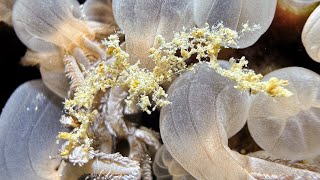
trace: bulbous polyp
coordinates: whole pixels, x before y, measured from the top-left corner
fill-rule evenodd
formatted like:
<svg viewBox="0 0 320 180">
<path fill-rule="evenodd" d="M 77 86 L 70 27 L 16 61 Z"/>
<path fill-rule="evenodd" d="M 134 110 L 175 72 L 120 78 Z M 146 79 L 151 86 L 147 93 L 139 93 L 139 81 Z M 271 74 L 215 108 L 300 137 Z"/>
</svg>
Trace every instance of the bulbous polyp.
<svg viewBox="0 0 320 180">
<path fill-rule="evenodd" d="M 119 30 L 116 23 L 113 15 L 112 6 L 112 0 L 87 0 L 83 5 L 83 12 L 85 16 L 85 19 L 89 27 L 95 32 L 96 38 L 101 39 L 101 40 L 107 37 L 115 32 Z"/>
<path fill-rule="evenodd" d="M 55 142 L 57 133 L 61 131 L 66 131 L 57 120 L 62 114 L 62 103 L 63 99 L 59 98 L 47 89 L 40 80 L 28 82 L 17 88 L 8 101 L 0 117 L 0 136 L 1 140 L 0 145 L 0 162 L 1 166 L 0 171 L 0 179 L 31 179 L 35 180 L 46 179 L 60 179 L 58 169 L 61 160 L 57 158 L 53 159 L 48 158 L 51 156 L 55 157 L 58 152 L 58 147 Z"/>
<path fill-rule="evenodd" d="M 291 67 L 287 68 L 281 69 L 272 72 L 265 76 L 264 81 L 273 76 L 289 80 L 289 85 L 285 87 L 293 93 L 293 95 L 287 98 L 280 97 L 278 98 L 273 98 L 263 94 L 259 94 L 254 97 L 252 103 L 252 107 L 249 114 L 248 125 L 251 135 L 258 145 L 271 154 L 279 158 L 294 160 L 301 160 L 314 157 L 320 154 L 320 145 L 319 141 L 320 133 L 320 76 L 310 70 L 298 67 Z"/>
<path fill-rule="evenodd" d="M 314 60 L 318 62 L 320 62 L 320 6 L 318 6 L 312 13 L 309 17 L 303 29 L 301 38 L 304 46 L 309 56 Z"/>
<path fill-rule="evenodd" d="M 210 25 L 214 25 L 222 21 L 225 26 L 240 33 L 243 24 L 247 22 L 251 24 L 259 24 L 261 28 L 251 33 L 247 33 L 243 35 L 239 41 L 238 47 L 243 48 L 250 46 L 256 42 L 260 37 L 269 27 L 273 19 L 276 7 L 277 1 L 275 0 L 244 0 L 240 1 L 226 0 L 206 0 L 201 2 L 197 1 L 194 1 L 194 20 L 198 27 L 203 27 L 207 22 Z"/>
<path fill-rule="evenodd" d="M 165 146 L 166 145 L 162 145 L 157 152 L 153 163 L 153 171 L 158 180 L 169 180 L 174 179 L 172 180 L 184 179 L 193 180 L 196 179 L 192 177 L 187 171 L 182 168 L 180 164 L 174 159 L 173 158 L 167 150 Z"/>
<path fill-rule="evenodd" d="M 109 24 L 114 22 L 114 18 L 112 12 L 112 0 L 86 0 L 83 6 L 83 10 L 85 14 L 86 18 L 86 20 L 98 22 L 106 24 Z"/>
<path fill-rule="evenodd" d="M 16 32 L 21 41 L 31 49 L 38 52 L 47 52 L 59 46 L 66 50 L 71 50 L 75 46 L 84 46 L 82 41 L 84 36 L 92 40 L 93 36 L 86 24 L 75 17 L 79 12 L 79 4 L 73 0 L 70 1 L 66 0 L 17 0 L 13 9 L 13 25 Z"/>
<path fill-rule="evenodd" d="M 62 51 L 58 51 L 42 53 L 32 51 L 28 50 L 25 55 L 22 59 L 21 63 L 25 65 L 39 65 L 40 70 L 43 83 L 53 92 L 59 96 L 63 98 L 65 98 L 69 89 L 69 81 L 65 74 L 65 66 L 63 62 L 63 57 L 64 55 Z"/>
<path fill-rule="evenodd" d="M 250 106 L 249 95 L 245 92 L 241 92 L 235 89 L 233 82 L 215 72 L 206 65 L 202 64 L 197 69 L 195 73 L 191 71 L 186 73 L 177 79 L 170 87 L 168 93 L 169 95 L 168 100 L 172 103 L 161 110 L 160 125 L 161 134 L 163 141 L 171 155 L 192 175 L 198 179 L 207 179 L 213 174 L 218 172 L 215 165 L 210 163 L 210 158 L 214 158 L 220 150 L 222 144 L 227 145 L 227 138 L 239 131 L 245 123 Z M 212 177 L 224 177 L 220 174 Z M 186 153 L 181 154 L 182 150 Z"/>
<path fill-rule="evenodd" d="M 117 0 L 113 2 L 113 10 L 116 21 L 119 26 L 124 32 L 126 36 L 126 50 L 130 56 L 129 62 L 134 63 L 140 60 L 142 67 L 152 70 L 154 66 L 154 62 L 149 57 L 149 50 L 154 44 L 155 37 L 160 34 L 166 38 L 169 42 L 173 36 L 173 31 L 180 32 L 183 26 L 187 28 L 193 27 L 192 16 L 192 0 L 155 0 L 149 1 L 127 0 Z"/>
<path fill-rule="evenodd" d="M 168 151 L 177 162 L 196 179 L 271 179 L 310 179 L 320 179 L 319 174 L 304 170 L 292 168 L 252 157 L 242 155 L 232 150 L 228 147 L 228 128 L 234 124 L 241 123 L 243 119 L 247 118 L 245 111 L 250 108 L 250 104 L 246 99 L 246 95 L 240 92 L 236 93 L 233 92 L 233 85 L 224 78 L 205 65 L 201 65 L 193 71 L 187 72 L 178 77 L 170 87 L 168 91 L 168 100 L 172 103 L 161 109 L 160 120 L 160 130 L 162 139 Z M 238 118 L 239 122 L 231 123 L 227 120 L 233 116 Z"/>
</svg>

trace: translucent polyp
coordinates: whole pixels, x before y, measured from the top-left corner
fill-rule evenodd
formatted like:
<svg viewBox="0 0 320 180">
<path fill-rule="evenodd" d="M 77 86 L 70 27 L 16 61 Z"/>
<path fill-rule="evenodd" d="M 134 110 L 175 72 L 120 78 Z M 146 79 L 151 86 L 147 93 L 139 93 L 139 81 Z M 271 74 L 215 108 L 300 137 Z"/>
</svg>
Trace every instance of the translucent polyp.
<svg viewBox="0 0 320 180">
<path fill-rule="evenodd" d="M 180 164 L 178 164 L 176 160 L 171 156 L 164 145 L 162 145 L 162 146 L 157 152 L 154 160 L 153 167 L 153 171 L 157 179 L 166 180 L 177 179 L 183 179 L 194 180 L 194 179 L 187 171 L 182 168 Z"/>
<path fill-rule="evenodd" d="M 65 74 L 65 66 L 63 62 L 63 51 L 57 51 L 41 53 L 35 52 L 29 50 L 22 59 L 22 63 L 28 65 L 35 65 L 39 64 L 40 68 L 41 76 L 44 84 L 52 91 L 59 96 L 63 98 L 65 98 L 69 89 L 69 81 Z"/>
<path fill-rule="evenodd" d="M 312 13 L 309 17 L 303 29 L 301 38 L 304 46 L 309 56 L 314 60 L 318 62 L 320 62 L 320 6 L 318 6 Z"/>
<path fill-rule="evenodd" d="M 17 0 L 13 9 L 13 22 L 14 28 L 20 40 L 28 46 L 31 50 L 44 52 L 54 50 L 55 45 L 61 47 L 66 50 L 71 50 L 75 46 L 83 46 L 83 37 L 86 37 L 92 40 L 93 36 L 89 29 L 84 22 L 74 17 L 79 13 L 79 4 L 73 0 L 70 1 L 66 0 Z"/>
<path fill-rule="evenodd" d="M 113 23 L 114 19 L 112 15 L 112 1 L 110 0 L 88 0 L 84 3 L 83 10 L 84 11 L 86 18 L 86 20 L 99 22 L 107 24 L 108 23 Z"/>
<path fill-rule="evenodd" d="M 258 145 L 271 154 L 279 158 L 294 160 L 302 160 L 315 157 L 320 154 L 320 143 L 319 145 L 320 130 L 320 76 L 317 74 L 307 69 L 299 67 L 290 67 L 277 70 L 270 73 L 263 78 L 266 80 L 273 76 L 289 80 L 289 85 L 285 87 L 293 93 L 293 95 L 287 98 L 273 98 L 264 94 L 259 94 L 254 97 L 248 120 L 248 124 L 251 135 Z"/>
<path fill-rule="evenodd" d="M 215 72 L 206 65 L 202 64 L 197 68 L 196 73 L 192 72 L 185 73 L 172 84 L 168 92 L 169 95 L 168 100 L 172 103 L 161 110 L 161 114 L 160 129 L 163 141 L 171 155 L 188 171 L 196 178 L 203 179 L 210 176 L 203 176 L 191 169 L 198 166 L 205 171 L 210 167 L 214 174 L 214 167 L 208 164 L 207 169 L 199 164 L 204 164 L 210 160 L 203 160 L 208 155 L 204 154 L 203 149 L 199 151 L 195 150 L 204 146 L 208 147 L 213 155 L 219 147 L 216 143 L 223 141 L 227 141 L 227 135 L 226 131 L 220 137 L 212 134 L 220 129 L 228 129 L 229 133 L 233 135 L 242 128 L 246 120 L 248 111 L 250 107 L 249 95 L 236 90 L 233 83 L 226 78 L 221 76 Z M 185 151 L 185 155 L 180 154 L 181 151 L 176 149 L 176 146 L 180 146 L 181 150 L 190 149 Z M 197 156 L 187 156 L 191 151 Z M 186 160 L 180 161 L 183 155 Z M 179 121 L 184 119 L 184 123 Z M 186 163 L 187 160 L 191 163 Z M 238 127 L 235 129 L 231 128 Z"/>
<path fill-rule="evenodd" d="M 237 152 L 231 150 L 228 146 L 228 140 L 227 129 L 230 125 L 226 117 L 237 116 L 238 119 L 247 117 L 244 110 L 248 109 L 250 105 L 244 101 L 241 93 L 235 95 L 232 90 L 232 85 L 207 66 L 200 65 L 196 70 L 185 73 L 178 77 L 170 87 L 168 91 L 168 100 L 172 103 L 161 109 L 160 120 L 160 130 L 162 139 L 168 151 L 177 162 L 196 179 L 267 179 L 267 177 L 275 179 L 293 179 L 297 178 L 304 179 L 320 178 L 320 175 L 309 171 L 292 168 L 252 157 L 241 155 Z"/>
<path fill-rule="evenodd" d="M 244 34 L 239 41 L 238 48 L 244 48 L 250 46 L 256 42 L 260 37 L 269 27 L 273 19 L 276 7 L 277 1 L 275 0 L 243 0 L 239 1 L 229 0 L 210 0 L 198 1 L 194 0 L 194 20 L 199 27 L 204 27 L 205 23 L 209 23 L 209 25 L 214 25 L 222 21 L 223 21 L 224 26 L 236 31 L 239 32 L 243 29 L 242 25 L 249 21 L 249 24 L 259 24 L 261 28 L 253 32 Z"/>
<path fill-rule="evenodd" d="M 36 180 L 43 179 L 60 179 L 58 170 L 61 159 L 56 158 L 50 160 L 50 156 L 55 157 L 58 152 L 58 147 L 56 144 L 56 134 L 61 131 L 66 131 L 66 129 L 62 127 L 58 120 L 62 114 L 62 99 L 56 96 L 46 88 L 40 80 L 36 80 L 25 83 L 15 90 L 6 104 L 0 117 L 0 153 L 1 151 L 0 160 L 1 167 L 0 169 L 1 179 L 32 179 Z"/>
<path fill-rule="evenodd" d="M 153 0 L 149 1 L 127 0 L 118 0 L 113 2 L 113 10 L 116 21 L 119 26 L 124 32 L 126 36 L 126 50 L 130 56 L 129 63 L 134 63 L 140 60 L 142 67 L 146 67 L 147 69 L 152 70 L 154 66 L 154 62 L 149 57 L 149 50 L 154 44 L 155 37 L 160 34 L 166 38 L 169 42 L 173 36 L 173 31 L 181 31 L 183 26 L 187 28 L 193 27 L 192 18 L 192 0 Z"/>
</svg>

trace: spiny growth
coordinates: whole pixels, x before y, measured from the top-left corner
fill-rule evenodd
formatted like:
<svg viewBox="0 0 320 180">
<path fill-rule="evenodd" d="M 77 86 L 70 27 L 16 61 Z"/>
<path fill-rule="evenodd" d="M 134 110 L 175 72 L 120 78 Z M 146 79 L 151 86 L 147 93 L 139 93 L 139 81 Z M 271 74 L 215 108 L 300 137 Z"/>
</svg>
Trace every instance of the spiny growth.
<svg viewBox="0 0 320 180">
<path fill-rule="evenodd" d="M 221 23 L 211 29 L 207 26 L 203 28 L 193 28 L 188 32 L 184 30 L 180 33 L 175 33 L 173 40 L 167 43 L 161 35 L 156 38 L 157 46 L 150 49 L 150 56 L 156 64 L 152 72 L 146 69 L 139 67 L 139 60 L 136 64 L 130 65 L 127 60 L 129 55 L 120 48 L 118 35 L 111 35 L 101 43 L 106 46 L 106 53 L 113 57 L 108 60 L 103 60 L 97 65 L 87 70 L 85 78 L 77 88 L 73 99 L 65 99 L 65 110 L 68 115 L 66 120 L 61 122 L 71 122 L 64 125 L 75 127 L 71 133 L 63 132 L 58 135 L 59 139 L 67 140 L 60 153 L 62 157 L 71 160 L 71 158 L 77 156 L 78 160 L 73 162 L 79 163 L 80 165 L 87 162 L 94 157 L 95 152 L 92 147 L 93 137 L 89 130 L 90 126 L 98 113 L 96 109 L 97 105 L 96 99 L 98 92 L 105 92 L 107 88 L 118 87 L 122 87 L 128 90 L 128 96 L 125 101 L 130 107 L 136 104 L 144 111 L 149 114 L 157 108 L 162 107 L 170 103 L 166 100 L 167 94 L 161 86 L 162 83 L 172 81 L 173 77 L 187 70 L 191 70 L 198 64 L 187 65 L 185 61 L 195 54 L 198 61 L 208 61 L 209 66 L 221 75 L 229 78 L 237 83 L 236 88 L 242 90 L 250 90 L 254 93 L 263 92 L 272 96 L 291 96 L 290 92 L 282 87 L 289 82 L 273 78 L 266 82 L 261 82 L 262 75 L 256 74 L 251 70 L 243 69 L 249 62 L 242 57 L 238 62 L 233 59 L 229 60 L 231 65 L 229 69 L 224 69 L 218 64 L 217 57 L 221 47 L 227 47 L 230 45 L 236 45 L 239 37 L 238 33 L 228 28 L 225 28 Z M 250 30 L 245 24 L 243 31 Z"/>
</svg>

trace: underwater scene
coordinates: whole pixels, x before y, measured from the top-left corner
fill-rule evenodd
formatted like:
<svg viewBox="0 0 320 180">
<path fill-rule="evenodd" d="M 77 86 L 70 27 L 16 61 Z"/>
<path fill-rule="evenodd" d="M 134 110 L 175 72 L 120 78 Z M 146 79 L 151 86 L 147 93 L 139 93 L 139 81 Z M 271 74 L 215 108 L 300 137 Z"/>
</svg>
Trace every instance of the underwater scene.
<svg viewBox="0 0 320 180">
<path fill-rule="evenodd" d="M 0 94 L 0 180 L 158 180 L 240 180 L 247 179 L 270 180 L 320 180 L 320 0 L 81 0 L 0 0 L 0 59 L 2 83 Z"/>
</svg>

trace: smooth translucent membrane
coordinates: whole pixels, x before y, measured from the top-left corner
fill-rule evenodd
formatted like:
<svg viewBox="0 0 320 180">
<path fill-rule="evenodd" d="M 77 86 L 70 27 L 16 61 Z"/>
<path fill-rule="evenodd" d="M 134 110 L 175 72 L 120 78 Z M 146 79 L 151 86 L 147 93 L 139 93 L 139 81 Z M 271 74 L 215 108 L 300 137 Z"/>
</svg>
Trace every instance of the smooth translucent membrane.
<svg viewBox="0 0 320 180">
<path fill-rule="evenodd" d="M 318 62 L 320 62 L 320 6 L 318 6 L 311 14 L 306 22 L 302 32 L 301 38 L 304 46 L 309 56 L 314 60 Z"/>
<path fill-rule="evenodd" d="M 155 175 L 159 180 L 184 179 L 192 180 L 194 179 L 187 171 L 182 168 L 180 164 L 175 160 L 173 158 L 167 150 L 165 146 L 166 145 L 162 145 L 157 152 L 153 163 L 153 168 L 152 168 Z"/>
<path fill-rule="evenodd" d="M 227 130 L 230 125 L 227 117 L 237 116 L 239 120 L 248 118 L 244 110 L 250 109 L 250 104 L 246 100 L 246 94 L 241 92 L 235 93 L 233 88 L 234 84 L 218 74 L 206 65 L 199 65 L 195 71 L 186 72 L 175 80 L 168 90 L 168 100 L 172 103 L 162 108 L 160 116 L 160 130 L 162 139 L 168 151 L 176 161 L 196 179 L 248 179 L 273 177 L 274 179 L 299 177 L 302 178 L 320 178 L 319 174 L 304 170 L 292 168 L 252 157 L 241 155 L 237 152 L 231 150 L 228 146 L 228 139 Z"/>
<path fill-rule="evenodd" d="M 58 147 L 56 143 L 56 136 L 59 131 L 65 131 L 58 120 L 62 114 L 62 99 L 58 97 L 48 90 L 40 80 L 36 80 L 25 83 L 15 90 L 6 104 L 2 112 L 0 119 L 0 168 L 1 179 L 33 179 L 37 180 L 42 179 L 59 179 L 59 172 L 56 170 L 59 168 L 60 158 L 52 159 L 48 156 L 56 157 L 58 153 Z"/>
<path fill-rule="evenodd" d="M 88 28 L 85 23 L 76 18 L 79 13 L 79 3 L 74 0 L 61 0 L 57 1 L 53 0 L 17 0 L 13 8 L 13 25 L 16 33 L 21 41 L 29 48 L 38 52 L 49 52 L 53 50 L 58 46 L 64 49 L 68 49 L 71 43 L 81 47 L 81 40 L 82 36 L 89 36 L 91 32 Z"/>
<path fill-rule="evenodd" d="M 21 62 L 24 64 L 31 65 L 39 64 L 40 66 L 41 77 L 44 84 L 53 92 L 59 96 L 63 98 L 65 98 L 69 89 L 69 81 L 65 73 L 65 67 L 63 61 L 63 52 L 59 51 L 50 52 L 44 53 L 39 53 L 29 50 L 28 50 L 23 58 Z"/>
<path fill-rule="evenodd" d="M 320 76 L 316 73 L 304 68 L 298 67 L 289 67 L 274 71 L 265 76 L 263 80 L 267 80 L 271 77 L 277 77 L 288 80 L 290 84 L 285 87 L 293 93 L 293 95 L 287 98 L 281 97 L 275 98 L 262 94 L 257 94 L 253 99 L 248 121 L 248 125 L 250 133 L 259 146 L 276 157 L 284 159 L 297 160 L 301 160 L 313 158 L 320 154 L 320 145 L 319 141 L 320 133 Z"/>
<path fill-rule="evenodd" d="M 129 62 L 134 63 L 140 60 L 142 67 L 152 70 L 154 66 L 154 62 L 149 57 L 149 49 L 154 45 L 155 37 L 159 34 L 166 38 L 166 41 L 170 41 L 173 36 L 174 32 L 178 32 L 182 30 L 183 27 L 189 28 L 194 27 L 192 20 L 192 0 L 152 0 L 148 1 L 130 0 L 117 0 L 113 2 L 113 10 L 116 21 L 119 26 L 124 32 L 126 35 L 126 50 L 130 56 Z"/>
<path fill-rule="evenodd" d="M 197 26 L 201 27 L 205 26 L 205 23 L 209 23 L 210 26 L 214 25 L 222 21 L 224 26 L 236 31 L 239 32 L 243 29 L 242 25 L 248 22 L 251 26 L 256 23 L 261 28 L 253 32 L 248 32 L 242 35 L 242 36 L 239 40 L 238 48 L 245 48 L 250 46 L 254 44 L 260 37 L 269 27 L 274 17 L 277 1 L 275 0 L 242 0 L 238 1 L 230 0 L 206 0 L 199 2 L 198 0 L 194 0 L 193 10 L 194 16 L 194 20 Z"/>
<path fill-rule="evenodd" d="M 112 13 L 112 0 L 86 0 L 83 6 L 83 10 L 85 15 L 86 20 L 98 22 L 107 24 L 109 23 L 113 23 L 114 19 Z"/>
</svg>

